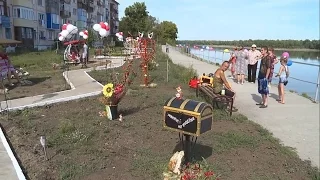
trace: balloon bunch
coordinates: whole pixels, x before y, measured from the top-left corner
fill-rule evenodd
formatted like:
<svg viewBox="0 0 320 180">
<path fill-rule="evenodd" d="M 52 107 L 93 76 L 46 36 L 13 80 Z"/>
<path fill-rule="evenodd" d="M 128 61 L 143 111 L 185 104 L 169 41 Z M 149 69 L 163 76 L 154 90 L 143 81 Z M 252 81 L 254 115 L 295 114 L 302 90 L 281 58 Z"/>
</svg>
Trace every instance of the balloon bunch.
<svg viewBox="0 0 320 180">
<path fill-rule="evenodd" d="M 119 41 L 123 41 L 123 32 L 119 32 L 115 34 L 117 35 L 115 36 L 117 36 Z"/>
<path fill-rule="evenodd" d="M 84 38 L 82 39 L 88 39 L 88 30 L 84 30 L 82 31 L 78 34 L 82 37 Z"/>
<path fill-rule="evenodd" d="M 75 26 L 71 24 L 63 24 L 62 26 L 62 30 L 59 34 L 58 36 L 59 41 L 63 41 L 67 39 L 69 39 L 75 34 L 78 32 L 78 28 Z"/>
<path fill-rule="evenodd" d="M 110 33 L 110 28 L 107 22 L 100 22 L 99 24 L 95 24 L 93 25 L 93 29 L 98 32 L 100 33 L 98 34 L 102 37 L 100 38 L 107 37 Z"/>
</svg>

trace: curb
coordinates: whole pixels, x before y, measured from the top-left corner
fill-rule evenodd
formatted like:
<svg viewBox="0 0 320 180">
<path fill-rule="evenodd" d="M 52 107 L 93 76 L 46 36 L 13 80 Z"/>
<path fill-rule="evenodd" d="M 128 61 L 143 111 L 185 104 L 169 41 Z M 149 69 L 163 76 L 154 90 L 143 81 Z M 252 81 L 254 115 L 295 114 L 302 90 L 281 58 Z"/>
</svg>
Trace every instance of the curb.
<svg viewBox="0 0 320 180">
<path fill-rule="evenodd" d="M 26 178 L 16 158 L 6 138 L 1 126 L 0 127 L 0 138 L 6 150 L 7 154 L 8 154 L 11 161 L 14 167 L 14 168 L 19 180 L 26 180 Z"/>
</svg>

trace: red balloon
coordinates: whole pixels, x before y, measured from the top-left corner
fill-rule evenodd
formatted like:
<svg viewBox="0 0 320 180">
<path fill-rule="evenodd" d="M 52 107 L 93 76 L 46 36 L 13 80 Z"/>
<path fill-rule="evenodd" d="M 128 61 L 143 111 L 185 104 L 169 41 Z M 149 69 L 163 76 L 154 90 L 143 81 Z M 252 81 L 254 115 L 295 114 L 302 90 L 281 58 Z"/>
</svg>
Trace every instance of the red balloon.
<svg viewBox="0 0 320 180">
<path fill-rule="evenodd" d="M 106 29 L 106 24 L 105 26 L 104 22 L 100 22 L 99 25 L 100 23 L 101 28 Z"/>
<path fill-rule="evenodd" d="M 119 35 L 123 36 L 123 32 L 119 32 Z"/>
<path fill-rule="evenodd" d="M 109 28 L 111 27 L 107 26 L 105 27 L 106 31 L 109 31 L 111 29 Z"/>
<path fill-rule="evenodd" d="M 88 36 L 88 32 L 87 31 L 83 31 L 84 34 Z"/>
<path fill-rule="evenodd" d="M 63 24 L 62 26 L 62 30 L 66 30 L 68 25 L 69 24 Z"/>
</svg>

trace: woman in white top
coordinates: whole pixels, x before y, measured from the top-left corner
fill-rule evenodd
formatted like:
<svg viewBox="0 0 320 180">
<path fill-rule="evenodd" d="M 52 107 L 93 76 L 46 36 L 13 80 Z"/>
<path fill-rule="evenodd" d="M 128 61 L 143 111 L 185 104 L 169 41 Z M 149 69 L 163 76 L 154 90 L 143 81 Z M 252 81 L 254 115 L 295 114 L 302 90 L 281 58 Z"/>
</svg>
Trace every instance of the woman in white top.
<svg viewBox="0 0 320 180">
<path fill-rule="evenodd" d="M 88 47 L 86 43 L 84 43 L 83 46 L 82 59 L 83 63 L 82 67 L 83 66 L 87 67 L 87 61 Z"/>
<path fill-rule="evenodd" d="M 285 57 L 281 57 L 280 61 L 281 65 L 279 71 L 279 73 L 275 76 L 278 77 L 279 77 L 278 91 L 279 95 L 279 99 L 277 101 L 282 104 L 284 104 L 284 86 L 286 86 L 288 82 L 289 73 L 289 69 L 287 65 L 287 58 Z"/>
</svg>

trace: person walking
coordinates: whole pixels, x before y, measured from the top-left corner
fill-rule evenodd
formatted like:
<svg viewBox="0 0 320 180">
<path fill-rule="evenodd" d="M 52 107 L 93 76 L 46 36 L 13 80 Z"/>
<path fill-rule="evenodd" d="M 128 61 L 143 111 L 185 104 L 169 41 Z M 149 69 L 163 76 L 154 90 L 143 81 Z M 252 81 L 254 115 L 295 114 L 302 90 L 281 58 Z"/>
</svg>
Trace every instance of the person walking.
<svg viewBox="0 0 320 180">
<path fill-rule="evenodd" d="M 83 45 L 81 57 L 82 59 L 82 68 L 87 68 L 88 54 L 88 47 L 86 43 L 83 44 Z"/>
<path fill-rule="evenodd" d="M 255 83 L 256 79 L 256 73 L 257 69 L 258 61 L 261 57 L 261 52 L 256 49 L 256 45 L 254 43 L 251 47 L 251 50 L 249 50 L 248 55 L 249 62 L 248 63 L 248 82 L 253 83 Z"/>
<path fill-rule="evenodd" d="M 240 46 L 238 51 L 236 53 L 235 51 L 236 61 L 235 65 L 237 77 L 237 81 L 238 85 L 239 83 L 244 84 L 244 77 L 246 73 L 247 69 L 246 62 L 247 57 L 247 53 L 245 52 L 244 51 L 243 46 Z"/>
<path fill-rule="evenodd" d="M 268 80 L 267 80 L 269 76 L 271 67 L 271 57 L 270 57 L 268 52 L 268 48 L 265 46 L 266 47 L 262 47 L 261 51 L 262 57 L 261 59 L 259 72 L 258 77 L 258 91 L 261 95 L 262 97 L 262 101 L 261 103 L 257 103 L 256 105 L 260 105 L 260 108 L 267 108 L 268 106 L 268 97 L 269 91 L 268 84 Z"/>
</svg>

